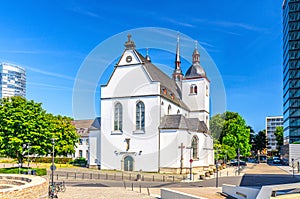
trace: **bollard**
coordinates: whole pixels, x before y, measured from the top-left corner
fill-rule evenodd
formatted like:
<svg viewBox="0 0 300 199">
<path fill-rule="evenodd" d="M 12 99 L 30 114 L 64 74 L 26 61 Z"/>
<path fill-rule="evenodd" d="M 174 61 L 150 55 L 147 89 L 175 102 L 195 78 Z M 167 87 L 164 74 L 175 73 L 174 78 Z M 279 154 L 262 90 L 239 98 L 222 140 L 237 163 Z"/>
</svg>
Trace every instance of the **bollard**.
<svg viewBox="0 0 300 199">
<path fill-rule="evenodd" d="M 106 172 L 106 180 L 108 180 L 108 174 Z"/>
<path fill-rule="evenodd" d="M 221 178 L 221 173 L 223 172 L 220 172 L 220 176 Z"/>
<path fill-rule="evenodd" d="M 227 177 L 228 175 L 228 170 L 227 172 Z"/>
<path fill-rule="evenodd" d="M 57 175 L 57 181 L 58 179 L 58 173 Z"/>
<path fill-rule="evenodd" d="M 84 173 L 82 173 L 82 179 L 84 179 Z"/>
<path fill-rule="evenodd" d="M 132 192 L 133 190 L 133 182 L 132 184 L 131 188 L 132 186 Z"/>
<path fill-rule="evenodd" d="M 126 188 L 126 184 L 124 180 L 123 183 L 125 190 Z"/>
<path fill-rule="evenodd" d="M 98 172 L 98 179 L 100 179 L 100 174 Z"/>
<path fill-rule="evenodd" d="M 139 186 L 140 194 L 141 192 L 141 183 Z"/>
<path fill-rule="evenodd" d="M 92 179 L 92 173 L 90 173 L 90 179 Z"/>
<path fill-rule="evenodd" d="M 121 175 L 122 181 L 124 179 L 123 172 L 122 173 L 122 177 Z"/>
<path fill-rule="evenodd" d="M 75 180 L 76 178 L 76 172 L 75 174 Z"/>
<path fill-rule="evenodd" d="M 66 178 L 68 179 L 68 171 L 66 174 Z"/>
<path fill-rule="evenodd" d="M 150 194 L 149 187 L 147 187 L 148 196 L 150 196 Z"/>
<path fill-rule="evenodd" d="M 116 172 L 114 175 L 114 180 L 116 180 Z"/>
<path fill-rule="evenodd" d="M 142 176 L 142 181 L 144 181 L 144 176 Z"/>
<path fill-rule="evenodd" d="M 129 180 L 131 180 L 131 172 L 129 175 Z"/>
<path fill-rule="evenodd" d="M 154 174 L 153 176 L 153 182 L 154 180 Z"/>
<path fill-rule="evenodd" d="M 165 176 L 163 176 L 163 182 L 165 182 Z"/>
<path fill-rule="evenodd" d="M 174 175 L 173 177 L 173 183 L 175 180 Z"/>
</svg>

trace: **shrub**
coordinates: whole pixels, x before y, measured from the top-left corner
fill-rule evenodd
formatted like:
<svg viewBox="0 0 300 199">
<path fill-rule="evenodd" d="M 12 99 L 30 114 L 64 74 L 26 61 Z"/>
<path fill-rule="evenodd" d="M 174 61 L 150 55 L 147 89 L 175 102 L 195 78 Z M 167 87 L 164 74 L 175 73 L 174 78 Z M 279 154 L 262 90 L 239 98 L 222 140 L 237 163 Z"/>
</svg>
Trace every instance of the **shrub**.
<svg viewBox="0 0 300 199">
<path fill-rule="evenodd" d="M 77 166 L 86 167 L 87 163 L 87 160 L 84 158 L 78 158 L 76 159 L 69 162 L 69 163 L 75 166 Z"/>
<path fill-rule="evenodd" d="M 2 168 L 0 169 L 0 173 L 9 174 L 19 174 L 19 169 L 18 167 L 15 167 L 11 168 Z M 39 176 L 43 176 L 47 174 L 47 172 L 45 168 L 29 168 L 31 170 L 35 170 L 36 171 L 36 175 Z M 23 168 L 20 168 L 20 173 L 23 174 L 21 173 L 26 173 L 27 175 L 28 169 L 28 168 L 21 167 Z"/>
</svg>

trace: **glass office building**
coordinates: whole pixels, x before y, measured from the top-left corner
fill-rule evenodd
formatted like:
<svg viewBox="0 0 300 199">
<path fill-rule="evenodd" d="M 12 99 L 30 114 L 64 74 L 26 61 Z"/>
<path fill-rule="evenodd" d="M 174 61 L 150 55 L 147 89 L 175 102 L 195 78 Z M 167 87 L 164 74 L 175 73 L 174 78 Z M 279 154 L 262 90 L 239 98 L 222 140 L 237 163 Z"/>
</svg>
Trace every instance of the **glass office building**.
<svg viewBox="0 0 300 199">
<path fill-rule="evenodd" d="M 285 0 L 283 3 L 283 96 L 284 134 L 284 144 L 289 144 L 296 143 L 300 141 L 300 0 Z"/>
<path fill-rule="evenodd" d="M 15 96 L 19 96 L 26 97 L 26 74 L 25 69 L 19 66 L 11 64 L 5 63 L 0 63 L 0 98 Z"/>
</svg>

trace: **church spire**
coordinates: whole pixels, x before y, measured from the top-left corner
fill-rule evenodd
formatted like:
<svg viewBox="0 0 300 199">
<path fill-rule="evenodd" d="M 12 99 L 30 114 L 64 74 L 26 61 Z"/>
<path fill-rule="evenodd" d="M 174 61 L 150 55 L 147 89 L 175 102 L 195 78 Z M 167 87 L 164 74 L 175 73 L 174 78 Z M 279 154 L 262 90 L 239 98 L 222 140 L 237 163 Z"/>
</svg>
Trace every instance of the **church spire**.
<svg viewBox="0 0 300 199">
<path fill-rule="evenodd" d="M 145 57 L 147 61 L 151 62 L 151 59 L 148 52 L 148 48 L 146 48 L 146 57 Z"/>
<path fill-rule="evenodd" d="M 198 43 L 195 39 L 195 48 L 193 52 L 192 58 L 193 62 L 193 64 L 197 64 L 200 65 L 200 54 L 198 50 Z"/>
<path fill-rule="evenodd" d="M 183 75 L 182 72 L 181 68 L 180 64 L 181 66 L 180 55 L 180 40 L 179 35 L 178 33 L 177 40 L 176 54 L 175 61 L 175 69 L 173 73 L 173 80 L 179 81 L 182 80 Z"/>
</svg>

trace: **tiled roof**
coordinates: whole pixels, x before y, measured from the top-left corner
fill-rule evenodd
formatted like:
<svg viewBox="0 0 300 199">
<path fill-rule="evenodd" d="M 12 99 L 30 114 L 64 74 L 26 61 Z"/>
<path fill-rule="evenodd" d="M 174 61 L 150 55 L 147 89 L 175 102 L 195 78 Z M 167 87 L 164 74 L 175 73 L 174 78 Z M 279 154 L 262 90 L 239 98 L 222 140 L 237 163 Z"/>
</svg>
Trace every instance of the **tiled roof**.
<svg viewBox="0 0 300 199">
<path fill-rule="evenodd" d="M 93 120 L 76 120 L 72 121 L 72 125 L 74 125 L 78 134 L 82 137 L 87 137 L 89 135 L 89 131 L 91 130 L 100 129 L 100 117 L 98 117 Z"/>
</svg>

